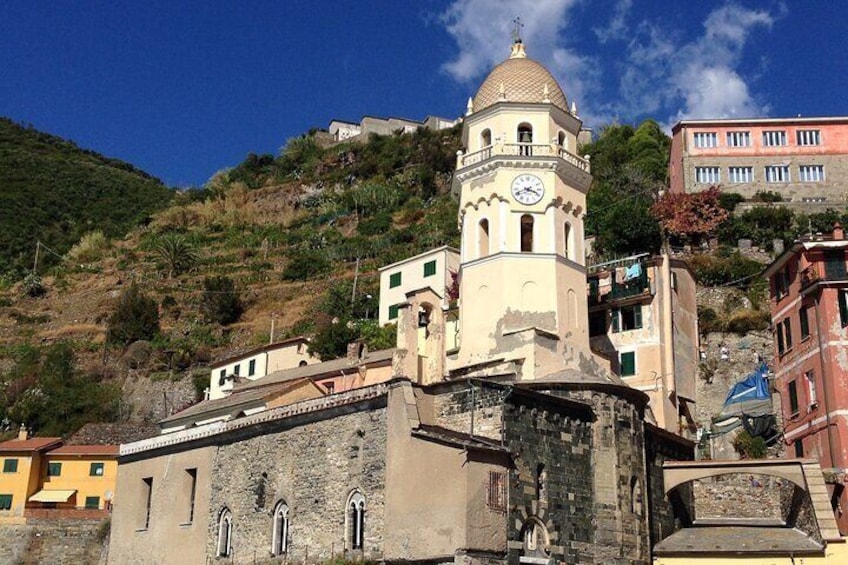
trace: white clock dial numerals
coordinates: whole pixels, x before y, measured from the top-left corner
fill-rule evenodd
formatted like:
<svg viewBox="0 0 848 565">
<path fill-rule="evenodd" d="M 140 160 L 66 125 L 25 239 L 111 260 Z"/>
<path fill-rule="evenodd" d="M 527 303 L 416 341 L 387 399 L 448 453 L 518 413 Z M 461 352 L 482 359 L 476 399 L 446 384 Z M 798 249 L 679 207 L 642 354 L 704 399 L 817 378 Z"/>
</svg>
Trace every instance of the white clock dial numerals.
<svg viewBox="0 0 848 565">
<path fill-rule="evenodd" d="M 540 201 L 544 194 L 544 186 L 541 180 L 537 176 L 527 174 L 516 177 L 513 181 L 511 189 L 514 199 L 519 202 L 526 205 L 531 205 Z"/>
</svg>

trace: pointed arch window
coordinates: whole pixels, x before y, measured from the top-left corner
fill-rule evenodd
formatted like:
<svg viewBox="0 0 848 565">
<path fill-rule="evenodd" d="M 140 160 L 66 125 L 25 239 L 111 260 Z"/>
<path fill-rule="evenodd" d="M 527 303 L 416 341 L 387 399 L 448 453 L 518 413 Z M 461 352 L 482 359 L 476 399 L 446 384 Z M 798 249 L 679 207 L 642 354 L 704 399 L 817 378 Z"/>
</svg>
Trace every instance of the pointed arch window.
<svg viewBox="0 0 848 565">
<path fill-rule="evenodd" d="M 289 508 L 284 501 L 279 501 L 274 508 L 273 518 L 272 541 L 272 555 L 277 556 L 286 554 L 288 549 L 289 527 Z"/>
<path fill-rule="evenodd" d="M 348 537 L 347 540 L 349 547 L 354 550 L 362 550 L 364 546 L 365 504 L 365 498 L 358 490 L 354 490 L 349 496 L 346 508 L 346 517 Z"/>
<path fill-rule="evenodd" d="M 485 218 L 480 220 L 478 234 L 478 257 L 483 257 L 489 254 L 489 220 Z"/>
<path fill-rule="evenodd" d="M 521 216 L 520 223 L 520 234 L 521 252 L 533 252 L 533 238 L 534 220 L 532 216 L 527 214 Z"/>
<path fill-rule="evenodd" d="M 571 225 L 569 222 L 565 222 L 563 227 L 564 247 L 563 253 L 566 258 L 573 260 L 573 248 L 574 246 L 572 238 L 573 238 L 573 230 Z"/>
<path fill-rule="evenodd" d="M 538 463 L 536 471 L 536 498 L 539 503 L 547 503 L 547 472 L 543 463 Z"/>
<path fill-rule="evenodd" d="M 232 538 L 233 520 L 232 515 L 229 509 L 224 507 L 219 514 L 218 527 L 218 538 L 216 555 L 220 557 L 222 556 L 226 557 L 232 555 Z"/>
<path fill-rule="evenodd" d="M 532 155 L 533 131 L 532 126 L 528 123 L 525 122 L 520 124 L 517 129 L 517 138 L 519 145 L 519 151 L 520 155 Z"/>
<path fill-rule="evenodd" d="M 565 132 L 561 131 L 559 131 L 557 139 L 557 144 L 562 148 L 567 149 L 567 141 L 566 137 Z"/>
</svg>

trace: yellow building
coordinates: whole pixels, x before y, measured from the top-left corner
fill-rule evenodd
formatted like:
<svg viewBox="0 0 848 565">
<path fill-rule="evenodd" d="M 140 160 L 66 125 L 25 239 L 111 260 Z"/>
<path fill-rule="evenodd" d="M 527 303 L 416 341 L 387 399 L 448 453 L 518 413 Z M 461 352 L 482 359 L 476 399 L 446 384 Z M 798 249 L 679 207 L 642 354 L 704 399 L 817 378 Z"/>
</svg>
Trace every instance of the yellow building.
<svg viewBox="0 0 848 565">
<path fill-rule="evenodd" d="M 17 439 L 0 443 L 0 462 L 2 469 L 0 476 L 0 524 L 22 524 L 30 517 L 48 518 L 73 517 L 93 517 L 110 509 L 114 491 L 117 472 L 118 445 L 62 445 L 62 439 L 57 437 L 29 438 L 26 430 L 22 428 Z"/>
<path fill-rule="evenodd" d="M 48 508 L 101 510 L 110 508 L 113 497 L 117 472 L 118 445 L 67 445 L 49 451 L 45 458 L 46 463 L 41 474 L 41 490 L 29 498 L 30 503 L 40 502 L 42 506 Z"/>
<path fill-rule="evenodd" d="M 29 438 L 26 430 L 22 428 L 17 439 L 0 443 L 0 460 L 2 460 L 2 472 L 0 472 L 0 523 L 25 523 L 24 512 L 28 498 L 40 489 L 40 477 L 44 468 L 45 452 L 61 445 L 61 438 Z"/>
</svg>

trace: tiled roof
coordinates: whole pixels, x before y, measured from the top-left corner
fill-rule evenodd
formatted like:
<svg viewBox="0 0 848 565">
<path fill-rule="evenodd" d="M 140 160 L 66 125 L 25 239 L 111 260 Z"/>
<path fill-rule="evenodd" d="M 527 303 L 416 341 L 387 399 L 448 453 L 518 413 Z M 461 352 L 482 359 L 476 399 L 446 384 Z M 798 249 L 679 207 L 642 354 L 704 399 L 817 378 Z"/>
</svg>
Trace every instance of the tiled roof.
<svg viewBox="0 0 848 565">
<path fill-rule="evenodd" d="M 508 59 L 494 68 L 483 82 L 473 100 L 473 112 L 478 112 L 501 101 L 516 102 L 542 103 L 545 98 L 544 90 L 546 85 L 548 89 L 547 97 L 550 103 L 567 112 L 568 104 L 565 94 L 555 79 L 547 69 L 539 63 L 531 59 L 518 57 Z M 503 99 L 501 95 L 501 86 L 503 86 Z"/>
<path fill-rule="evenodd" d="M 114 422 L 112 423 L 90 423 L 86 424 L 65 441 L 65 445 L 117 445 L 136 441 L 158 435 L 160 429 L 155 423 L 139 422 Z"/>
<path fill-rule="evenodd" d="M 0 452 L 31 451 L 43 451 L 50 447 L 61 445 L 62 441 L 60 437 L 47 437 L 43 438 L 32 438 L 25 440 L 11 440 L 0 443 Z"/>
<path fill-rule="evenodd" d="M 47 452 L 49 456 L 58 455 L 78 455 L 117 456 L 119 452 L 119 445 L 65 445 Z"/>
</svg>

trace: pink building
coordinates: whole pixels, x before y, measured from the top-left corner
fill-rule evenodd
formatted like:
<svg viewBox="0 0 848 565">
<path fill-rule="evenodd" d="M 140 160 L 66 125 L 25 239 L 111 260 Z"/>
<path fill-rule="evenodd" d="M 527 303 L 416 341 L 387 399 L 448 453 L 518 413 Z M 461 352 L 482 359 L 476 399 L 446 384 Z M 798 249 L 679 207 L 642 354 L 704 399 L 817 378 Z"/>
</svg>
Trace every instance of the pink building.
<svg viewBox="0 0 848 565">
<path fill-rule="evenodd" d="M 848 184 L 848 117 L 765 119 L 688 120 L 678 122 L 672 129 L 672 141 L 669 168 L 670 189 L 674 192 L 697 192 L 714 185 L 721 185 L 725 191 L 738 193 L 749 199 L 758 191 L 771 191 L 780 194 L 787 201 L 814 203 L 845 203 Z"/>
<path fill-rule="evenodd" d="M 848 409 L 848 287 L 846 264 L 848 257 L 848 242 L 841 227 L 837 225 L 831 236 L 818 236 L 795 242 L 765 270 L 771 288 L 770 305 L 776 345 L 774 368 L 776 389 L 780 395 L 784 424 L 784 440 L 787 445 L 786 456 L 790 458 L 814 458 L 819 460 L 828 477 L 828 489 L 841 533 L 848 532 Z"/>
</svg>

